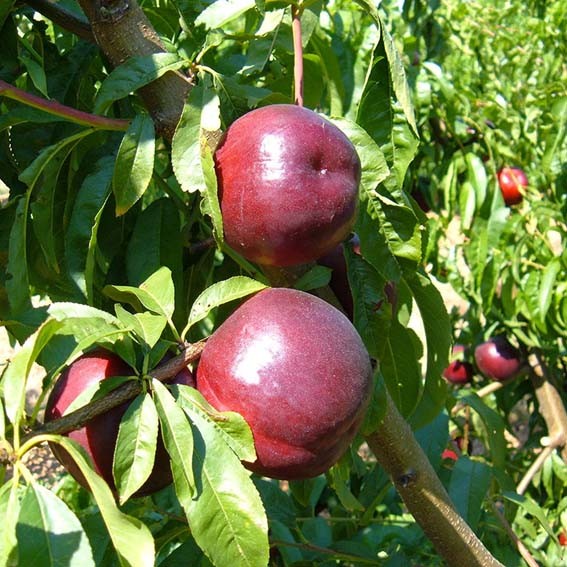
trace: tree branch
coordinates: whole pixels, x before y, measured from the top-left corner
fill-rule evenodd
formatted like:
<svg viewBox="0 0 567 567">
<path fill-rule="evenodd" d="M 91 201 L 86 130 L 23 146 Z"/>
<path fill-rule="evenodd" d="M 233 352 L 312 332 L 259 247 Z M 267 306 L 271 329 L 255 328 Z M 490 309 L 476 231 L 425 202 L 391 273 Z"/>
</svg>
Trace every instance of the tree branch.
<svg viewBox="0 0 567 567">
<path fill-rule="evenodd" d="M 90 23 L 96 42 L 113 66 L 117 66 L 134 56 L 142 56 L 165 52 L 159 37 L 136 0 L 78 0 Z M 191 80 L 180 72 L 169 71 L 157 80 L 142 88 L 139 92 L 146 107 L 153 118 L 157 133 L 166 139 L 171 140 L 182 112 L 187 95 L 192 86 Z"/>
<path fill-rule="evenodd" d="M 126 131 L 129 125 L 130 121 L 121 119 L 115 119 L 84 112 L 62 104 L 57 101 L 45 99 L 22 90 L 4 81 L 0 80 L 0 96 L 4 96 L 45 112 L 84 126 L 107 130 L 122 131 Z"/>
<path fill-rule="evenodd" d="M 567 463 L 567 414 L 560 394 L 556 387 L 548 378 L 546 369 L 538 354 L 532 353 L 528 359 L 531 369 L 531 379 L 539 405 L 539 409 L 546 423 L 549 436 L 551 439 L 551 445 L 560 448 L 562 458 Z"/>
<path fill-rule="evenodd" d="M 456 567 L 504 567 L 489 552 L 454 507 L 445 489 L 415 438 L 409 426 L 398 411 L 389 394 L 386 395 L 386 412 L 384 418 L 377 431 L 365 437 L 378 462 L 390 476 L 398 492 L 409 510 L 447 564 Z"/>
<path fill-rule="evenodd" d="M 42 434 L 64 434 L 82 427 L 90 420 L 114 408 L 127 401 L 132 399 L 142 391 L 142 386 L 139 380 L 126 382 L 102 398 L 94 400 L 82 407 L 59 418 L 44 424 L 26 435 L 23 442 Z M 163 382 L 175 376 L 190 363 L 198 359 L 205 345 L 205 340 L 192 344 L 187 344 L 182 352 L 177 356 L 161 364 L 152 371 L 151 377 Z"/>
<path fill-rule="evenodd" d="M 95 43 L 95 39 L 89 22 L 63 7 L 54 0 L 26 0 L 26 4 L 62 28 L 91 43 Z"/>
<path fill-rule="evenodd" d="M 389 476 L 408 509 L 435 547 L 437 552 L 450 567 L 505 567 L 492 556 L 454 507 L 448 494 L 417 441 L 410 427 L 399 412 L 388 392 L 386 392 L 386 409 L 384 417 L 376 431 L 366 437 L 366 441 L 379 463 Z M 298 278 L 297 268 L 264 269 L 267 277 L 276 280 L 278 285 L 291 287 Z"/>
</svg>

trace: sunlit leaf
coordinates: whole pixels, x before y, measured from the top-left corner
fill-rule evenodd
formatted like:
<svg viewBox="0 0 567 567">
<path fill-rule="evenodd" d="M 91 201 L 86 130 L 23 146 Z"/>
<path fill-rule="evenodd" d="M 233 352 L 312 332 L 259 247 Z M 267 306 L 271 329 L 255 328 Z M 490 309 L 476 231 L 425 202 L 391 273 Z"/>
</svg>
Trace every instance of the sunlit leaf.
<svg viewBox="0 0 567 567">
<path fill-rule="evenodd" d="M 214 308 L 234 300 L 242 298 L 266 288 L 266 285 L 245 276 L 235 276 L 227 280 L 216 282 L 205 290 L 198 296 L 191 309 L 188 322 L 181 336 L 185 336 L 191 326 L 205 317 Z"/>
<path fill-rule="evenodd" d="M 153 538 L 150 531 L 144 523 L 138 519 L 123 513 L 117 506 L 111 490 L 99 475 L 95 473 L 88 461 L 83 450 L 77 443 L 66 437 L 47 435 L 41 437 L 47 441 L 61 445 L 78 466 L 88 485 L 99 508 L 121 564 L 130 567 L 153 567 L 155 552 Z"/>
<path fill-rule="evenodd" d="M 121 503 L 123 503 L 139 489 L 147 479 L 152 471 L 157 446 L 158 426 L 158 417 L 155 405 L 150 395 L 146 393 L 137 397 L 131 401 L 121 420 L 116 443 L 113 464 L 113 474 Z"/>
<path fill-rule="evenodd" d="M 90 544 L 78 518 L 63 501 L 58 498 L 54 493 L 37 483 L 33 483 L 28 486 L 22 501 L 16 532 L 18 540 L 19 561 L 21 565 L 36 565 L 55 566 L 76 564 L 87 567 L 95 565 Z"/>
<path fill-rule="evenodd" d="M 116 157 L 115 166 L 112 181 L 112 187 L 116 202 L 116 212 L 117 216 L 123 215 L 142 197 L 149 185 L 153 173 L 155 146 L 155 133 L 153 120 L 148 115 L 138 114 L 133 120 L 124 136 Z"/>
</svg>

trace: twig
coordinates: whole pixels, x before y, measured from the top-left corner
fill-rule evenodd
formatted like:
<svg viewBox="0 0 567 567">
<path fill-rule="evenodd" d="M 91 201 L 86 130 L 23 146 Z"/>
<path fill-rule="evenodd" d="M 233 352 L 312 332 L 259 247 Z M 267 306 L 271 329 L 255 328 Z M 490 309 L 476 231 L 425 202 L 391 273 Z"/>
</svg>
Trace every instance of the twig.
<svg viewBox="0 0 567 567">
<path fill-rule="evenodd" d="M 72 412 L 52 421 L 46 423 L 27 434 L 22 442 L 27 441 L 33 437 L 43 434 L 64 434 L 80 428 L 92 419 L 135 397 L 142 391 L 142 384 L 138 380 L 129 381 L 112 391 L 107 396 L 92 401 L 86 405 Z M 149 376 L 160 381 L 165 381 L 177 374 L 190 363 L 198 359 L 205 345 L 205 340 L 192 344 L 187 344 L 182 352 L 177 356 L 156 367 Z"/>
<path fill-rule="evenodd" d="M 43 111 L 81 125 L 100 129 L 118 131 L 126 131 L 129 125 L 129 120 L 109 118 L 85 112 L 62 104 L 57 101 L 52 100 L 48 100 L 20 89 L 4 81 L 0 80 L 0 95 L 22 103 L 26 105 Z"/>
<path fill-rule="evenodd" d="M 303 9 L 293 4 L 291 8 L 292 16 L 292 28 L 294 55 L 294 88 L 295 104 L 302 107 L 304 102 L 303 91 L 304 72 L 303 65 L 303 50 L 302 41 L 301 16 Z"/>
<path fill-rule="evenodd" d="M 91 43 L 95 43 L 95 39 L 91 27 L 86 19 L 80 17 L 63 7 L 58 3 L 53 0 L 26 0 L 26 3 L 32 8 L 62 28 L 73 33 L 79 37 Z"/>
<path fill-rule="evenodd" d="M 516 490 L 517 494 L 523 495 L 537 473 L 556 448 L 556 444 L 552 444 L 544 448 L 534 461 L 519 483 Z"/>
<path fill-rule="evenodd" d="M 528 565 L 530 567 L 539 567 L 539 565 L 523 543 L 515 533 L 505 517 L 494 502 L 491 502 L 492 508 L 496 516 L 515 545 L 518 551 Z"/>
<path fill-rule="evenodd" d="M 553 439 L 557 447 L 561 449 L 561 455 L 563 460 L 567 463 L 567 414 L 560 394 L 555 385 L 548 379 L 547 372 L 538 354 L 532 353 L 528 359 L 531 369 L 531 378 L 539 406 L 539 410 L 545 421 L 547 426 L 549 437 Z"/>
</svg>

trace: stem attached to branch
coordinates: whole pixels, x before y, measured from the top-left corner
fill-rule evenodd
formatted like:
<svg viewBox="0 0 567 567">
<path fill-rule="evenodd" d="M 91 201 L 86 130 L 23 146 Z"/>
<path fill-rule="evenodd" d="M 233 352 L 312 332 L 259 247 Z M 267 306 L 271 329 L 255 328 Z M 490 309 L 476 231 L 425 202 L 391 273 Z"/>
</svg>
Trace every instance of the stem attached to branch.
<svg viewBox="0 0 567 567">
<path fill-rule="evenodd" d="M 294 86 L 295 104 L 302 107 L 304 102 L 303 95 L 303 82 L 304 78 L 303 59 L 302 33 L 301 26 L 301 20 L 302 8 L 292 4 L 292 26 L 294 57 Z"/>
<path fill-rule="evenodd" d="M 389 475 L 408 509 L 431 541 L 439 554 L 449 566 L 460 567 L 504 567 L 488 551 L 472 530 L 455 509 L 445 489 L 415 438 L 409 426 L 400 414 L 390 396 L 386 395 L 386 411 L 383 421 L 376 431 L 370 435 L 366 439 L 378 462 Z"/>
<path fill-rule="evenodd" d="M 97 399 L 82 407 L 58 419 L 51 421 L 32 431 L 24 438 L 24 442 L 38 435 L 45 434 L 64 434 L 82 427 L 90 420 L 114 408 L 127 401 L 132 399 L 142 391 L 142 385 L 139 380 L 126 382 L 103 398 Z M 163 382 L 175 376 L 190 363 L 198 359 L 205 345 L 204 340 L 193 344 L 187 344 L 183 351 L 177 356 L 156 367 L 151 373 L 151 377 Z"/>
<path fill-rule="evenodd" d="M 45 112 L 80 125 L 99 129 L 119 131 L 126 131 L 129 125 L 129 121 L 121 119 L 114 119 L 85 112 L 76 109 L 62 104 L 57 101 L 49 100 L 43 98 L 32 94 L 18 88 L 4 81 L 0 80 L 0 96 L 4 96 Z"/>
</svg>

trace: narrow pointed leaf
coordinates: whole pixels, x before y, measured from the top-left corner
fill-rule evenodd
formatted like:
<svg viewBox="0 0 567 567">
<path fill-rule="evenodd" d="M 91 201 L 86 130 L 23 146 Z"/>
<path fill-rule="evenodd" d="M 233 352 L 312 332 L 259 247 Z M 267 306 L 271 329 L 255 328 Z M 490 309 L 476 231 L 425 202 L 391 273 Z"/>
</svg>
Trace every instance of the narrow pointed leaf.
<svg viewBox="0 0 567 567">
<path fill-rule="evenodd" d="M 121 565 L 125 567 L 154 567 L 155 550 L 153 538 L 147 526 L 138 519 L 123 513 L 117 506 L 110 488 L 99 475 L 94 472 L 83 450 L 77 443 L 66 437 L 50 435 L 44 435 L 42 439 L 61 445 L 74 460 L 87 482 L 101 513 L 119 559 Z"/>
<path fill-rule="evenodd" d="M 58 498 L 54 493 L 37 483 L 28 486 L 22 501 L 16 533 L 18 539 L 19 561 L 21 565 L 39 565 L 46 566 L 79 565 L 86 567 L 90 567 L 95 565 L 90 544 L 79 520 L 63 501 Z"/>
<path fill-rule="evenodd" d="M 172 53 L 157 53 L 149 55 L 132 57 L 114 69 L 103 83 L 98 93 L 93 113 L 101 114 L 105 113 L 112 103 L 125 97 L 131 93 L 160 77 L 169 71 L 175 71 L 187 64 L 179 59 L 179 55 Z"/>
<path fill-rule="evenodd" d="M 103 291 L 108 296 L 117 301 L 129 303 L 140 311 L 140 305 L 156 314 L 162 315 L 167 319 L 171 318 L 175 304 L 175 292 L 170 270 L 166 267 L 162 267 L 144 281 L 139 287 L 127 286 L 106 286 Z"/>
<path fill-rule="evenodd" d="M 246 296 L 257 292 L 267 287 L 266 285 L 245 276 L 235 276 L 226 280 L 215 283 L 209 287 L 198 296 L 191 309 L 188 322 L 181 336 L 185 336 L 192 325 L 206 317 L 212 309 L 231 301 L 242 298 Z"/>
<path fill-rule="evenodd" d="M 235 412 L 219 412 L 210 405 L 198 390 L 186 386 L 174 385 L 173 390 L 181 407 L 190 413 L 196 412 L 209 421 L 226 443 L 235 453 L 242 460 L 252 462 L 256 459 L 256 455 L 252 433 L 250 428 L 242 416 Z"/>
<path fill-rule="evenodd" d="M 149 116 L 140 114 L 135 117 L 124 136 L 117 154 L 112 182 L 112 186 L 116 202 L 116 212 L 117 216 L 123 215 L 142 197 L 149 185 L 153 172 L 155 148 L 155 133 L 153 121 Z"/>
<path fill-rule="evenodd" d="M 171 459 L 171 465 L 176 493 L 182 506 L 186 508 L 193 499 L 195 491 L 195 479 L 193 473 L 193 433 L 189 422 L 183 410 L 176 404 L 175 400 L 167 388 L 160 381 L 153 379 L 152 383 L 155 405 L 159 419 L 162 435 L 166 449 Z"/>
<path fill-rule="evenodd" d="M 198 412 L 190 412 L 191 420 L 195 428 L 194 436 L 195 442 L 194 462 L 197 491 L 196 497 L 186 503 L 186 511 L 194 539 L 216 567 L 232 567 L 236 565 L 244 567 L 264 567 L 268 564 L 269 552 L 267 517 L 261 499 L 248 473 L 231 449 L 217 432 L 214 426 Z"/>
<path fill-rule="evenodd" d="M 135 398 L 128 407 L 121 421 L 116 444 L 113 465 L 113 472 L 115 483 L 119 493 L 121 503 L 123 503 L 142 486 L 151 473 L 154 463 L 157 444 L 158 430 L 158 416 L 152 397 L 146 393 Z"/>
</svg>

